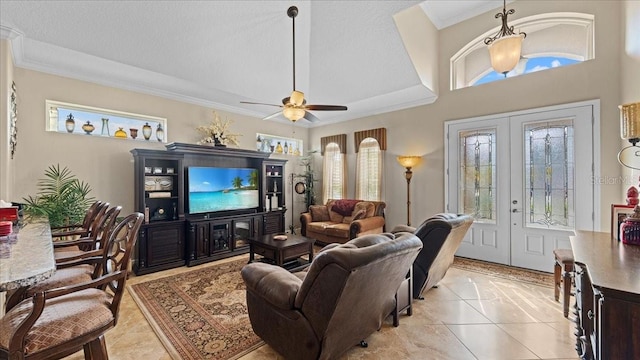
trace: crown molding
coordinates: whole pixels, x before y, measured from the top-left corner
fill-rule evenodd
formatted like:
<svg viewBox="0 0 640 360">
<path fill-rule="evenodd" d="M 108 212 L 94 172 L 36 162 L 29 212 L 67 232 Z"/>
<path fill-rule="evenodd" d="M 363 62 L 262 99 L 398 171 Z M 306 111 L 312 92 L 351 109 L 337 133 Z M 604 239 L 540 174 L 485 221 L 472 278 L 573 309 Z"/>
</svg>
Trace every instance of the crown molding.
<svg viewBox="0 0 640 360">
<path fill-rule="evenodd" d="M 27 38 L 22 32 L 6 24 L 1 24 L 0 29 L 3 38 L 10 39 L 14 60 L 14 65 L 18 67 L 115 88 L 141 93 L 238 114 L 259 118 L 265 117 L 264 112 L 255 111 L 239 106 L 227 105 L 237 101 L 238 95 L 200 85 L 192 82 L 68 49 Z M 321 123 L 300 122 L 295 126 L 314 127 L 341 122 L 431 103 L 438 97 L 424 85 L 419 84 L 409 88 L 347 104 L 349 110 L 344 112 L 327 112 L 313 113 L 322 119 Z M 291 123 L 282 117 L 269 120 L 287 125 Z M 209 99 L 219 99 L 219 101 L 213 101 Z"/>
</svg>

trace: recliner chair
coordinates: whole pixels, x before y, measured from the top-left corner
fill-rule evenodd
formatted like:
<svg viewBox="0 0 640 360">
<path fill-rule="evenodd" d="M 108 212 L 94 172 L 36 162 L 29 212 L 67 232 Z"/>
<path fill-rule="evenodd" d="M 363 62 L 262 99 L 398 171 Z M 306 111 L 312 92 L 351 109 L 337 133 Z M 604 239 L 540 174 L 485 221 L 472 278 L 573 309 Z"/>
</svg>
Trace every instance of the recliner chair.
<svg viewBox="0 0 640 360">
<path fill-rule="evenodd" d="M 413 264 L 413 298 L 422 300 L 422 293 L 435 286 L 445 275 L 454 260 L 454 255 L 473 221 L 471 216 L 463 214 L 441 213 L 427 219 L 417 228 L 401 225 L 395 226 L 391 233 L 397 234 L 404 232 L 413 233 L 422 240 L 423 247 Z"/>
<path fill-rule="evenodd" d="M 241 273 L 246 286 L 247 308 L 254 332 L 286 359 L 335 359 L 381 327 L 382 323 L 395 307 L 395 295 L 422 246 L 421 240 L 411 234 L 395 235 L 386 233 L 365 235 L 322 251 L 314 258 L 307 272 L 293 274 L 280 267 L 264 263 L 252 263 L 244 266 Z"/>
</svg>

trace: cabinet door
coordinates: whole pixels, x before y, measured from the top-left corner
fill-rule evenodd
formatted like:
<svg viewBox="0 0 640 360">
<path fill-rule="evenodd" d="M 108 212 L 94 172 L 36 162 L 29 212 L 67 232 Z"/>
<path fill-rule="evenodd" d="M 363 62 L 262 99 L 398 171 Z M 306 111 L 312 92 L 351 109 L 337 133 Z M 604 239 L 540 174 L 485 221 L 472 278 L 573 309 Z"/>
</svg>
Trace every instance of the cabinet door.
<svg viewBox="0 0 640 360">
<path fill-rule="evenodd" d="M 256 238 L 260 236 L 261 232 L 262 216 L 253 216 L 244 218 L 233 220 L 233 250 L 241 249 L 249 247 L 248 239 L 252 238 Z"/>
<path fill-rule="evenodd" d="M 211 222 L 210 225 L 210 238 L 209 242 L 210 250 L 210 254 L 223 251 L 229 251 L 231 247 L 230 246 L 230 235 L 229 230 L 230 226 L 229 222 Z"/>
<path fill-rule="evenodd" d="M 164 226 L 151 227 L 147 228 L 146 241 L 147 266 L 151 267 L 173 262 L 184 260 L 184 223 L 177 224 L 168 224 Z"/>
<path fill-rule="evenodd" d="M 262 234 L 264 235 L 277 233 L 284 232 L 284 212 L 280 211 L 270 212 L 264 215 L 264 224 Z"/>
<path fill-rule="evenodd" d="M 209 240 L 209 223 L 198 223 L 193 226 L 195 233 L 195 258 L 201 258 L 210 255 Z"/>
</svg>

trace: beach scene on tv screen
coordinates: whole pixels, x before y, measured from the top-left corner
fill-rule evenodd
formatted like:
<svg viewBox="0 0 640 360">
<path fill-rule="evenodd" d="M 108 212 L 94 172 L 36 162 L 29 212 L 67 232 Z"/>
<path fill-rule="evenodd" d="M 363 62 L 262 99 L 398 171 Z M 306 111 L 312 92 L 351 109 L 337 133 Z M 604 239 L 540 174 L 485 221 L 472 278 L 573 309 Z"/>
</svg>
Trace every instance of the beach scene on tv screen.
<svg viewBox="0 0 640 360">
<path fill-rule="evenodd" d="M 258 173 L 257 169 L 241 168 L 192 167 L 188 169 L 189 205 L 189 213 L 196 213 L 243 209 L 256 208 L 259 204 Z"/>
</svg>

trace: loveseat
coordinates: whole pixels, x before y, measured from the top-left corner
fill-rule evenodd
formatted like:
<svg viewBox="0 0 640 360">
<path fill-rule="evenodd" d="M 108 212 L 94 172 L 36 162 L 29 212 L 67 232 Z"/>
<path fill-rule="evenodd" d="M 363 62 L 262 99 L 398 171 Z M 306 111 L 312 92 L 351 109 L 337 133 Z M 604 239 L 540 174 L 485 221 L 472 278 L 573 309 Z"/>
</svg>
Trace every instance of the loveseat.
<svg viewBox="0 0 640 360">
<path fill-rule="evenodd" d="M 247 309 L 252 327 L 255 333 L 286 359 L 337 359 L 344 353 L 378 330 L 395 307 L 395 295 L 422 246 L 421 241 L 413 234 L 401 234 L 397 236 L 387 233 L 361 236 L 344 244 L 333 244 L 322 249 L 314 259 L 307 271 L 292 273 L 278 266 L 256 262 L 245 265 L 241 272 L 246 288 Z"/>
<path fill-rule="evenodd" d="M 332 243 L 344 243 L 361 235 L 381 233 L 385 231 L 385 220 L 384 215 L 385 203 L 376 201 L 367 201 L 351 199 L 341 199 L 339 200 L 329 199 L 325 205 L 311 205 L 308 212 L 302 213 L 300 218 L 301 226 L 301 235 L 312 238 L 321 243 L 327 244 Z"/>
</svg>

